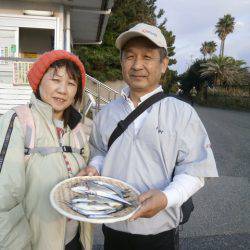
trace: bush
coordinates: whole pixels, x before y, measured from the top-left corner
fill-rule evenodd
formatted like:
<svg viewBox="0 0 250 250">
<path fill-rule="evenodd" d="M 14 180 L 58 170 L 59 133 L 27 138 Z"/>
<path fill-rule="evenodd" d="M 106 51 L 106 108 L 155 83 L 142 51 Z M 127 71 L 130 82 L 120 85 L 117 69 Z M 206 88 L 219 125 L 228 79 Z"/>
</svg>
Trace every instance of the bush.
<svg viewBox="0 0 250 250">
<path fill-rule="evenodd" d="M 208 95 L 208 96 L 207 100 L 202 100 L 199 98 L 196 100 L 198 104 L 206 106 L 220 108 L 233 109 L 237 110 L 250 111 L 250 97 L 238 96 L 227 96 L 219 95 L 213 94 L 215 95 Z"/>
</svg>

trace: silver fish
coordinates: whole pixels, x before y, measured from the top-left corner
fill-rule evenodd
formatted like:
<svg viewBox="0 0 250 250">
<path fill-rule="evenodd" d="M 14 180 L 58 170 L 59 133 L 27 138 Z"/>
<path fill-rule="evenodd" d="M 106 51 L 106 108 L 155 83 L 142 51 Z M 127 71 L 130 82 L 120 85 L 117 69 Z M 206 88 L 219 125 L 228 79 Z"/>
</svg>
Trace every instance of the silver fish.
<svg viewBox="0 0 250 250">
<path fill-rule="evenodd" d="M 120 197 L 116 195 L 111 194 L 101 191 L 97 191 L 87 190 L 83 192 L 85 194 L 94 195 L 106 198 L 120 202 L 128 205 L 132 205 L 131 203 Z"/>
<path fill-rule="evenodd" d="M 106 198 L 97 196 L 86 195 L 88 196 L 84 197 L 76 197 L 71 200 L 71 204 L 84 203 L 84 202 L 86 203 L 95 202 L 99 204 L 105 204 L 110 206 L 111 207 L 119 209 L 124 206 L 123 205 L 122 203 Z"/>
<path fill-rule="evenodd" d="M 95 200 L 91 200 L 87 197 L 76 197 L 72 199 L 71 202 L 73 204 L 82 203 L 86 202 L 87 203 Z"/>
<path fill-rule="evenodd" d="M 85 210 L 90 211 L 104 211 L 112 209 L 115 209 L 110 206 L 106 204 L 98 204 L 97 202 L 91 201 L 93 202 L 85 203 L 87 202 L 81 203 L 72 204 L 74 207 Z"/>
<path fill-rule="evenodd" d="M 94 215 L 90 215 L 87 217 L 93 219 L 104 218 L 113 218 L 113 216 L 111 215 L 100 215 L 92 214 Z"/>
<path fill-rule="evenodd" d="M 71 190 L 78 193 L 82 193 L 88 190 L 96 191 L 100 191 L 108 193 L 114 195 L 118 195 L 115 192 L 102 186 L 92 183 L 85 183 L 87 182 L 83 183 L 79 185 L 72 187 Z"/>
<path fill-rule="evenodd" d="M 101 211 L 91 211 L 82 209 L 70 204 L 67 205 L 73 210 L 87 217 L 88 217 L 92 216 L 93 219 L 93 216 L 105 216 L 115 212 L 118 210 L 116 209 L 112 209 Z"/>
<path fill-rule="evenodd" d="M 94 183 L 94 184 L 102 186 L 110 190 L 111 190 L 116 193 L 116 194 L 122 198 L 124 198 L 124 193 L 126 192 L 119 187 L 115 185 L 103 182 L 104 181 L 93 180 L 92 183 Z"/>
</svg>

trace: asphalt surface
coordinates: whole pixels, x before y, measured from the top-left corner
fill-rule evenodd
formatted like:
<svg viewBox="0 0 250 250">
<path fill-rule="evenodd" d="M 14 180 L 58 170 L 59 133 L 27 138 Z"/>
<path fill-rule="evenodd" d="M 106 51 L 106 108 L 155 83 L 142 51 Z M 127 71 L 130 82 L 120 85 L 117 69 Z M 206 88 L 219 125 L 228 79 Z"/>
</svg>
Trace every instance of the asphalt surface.
<svg viewBox="0 0 250 250">
<path fill-rule="evenodd" d="M 237 250 L 239 249 L 250 250 L 250 190 L 249 186 L 250 168 L 250 112 L 243 112 L 210 108 L 200 107 L 195 107 L 208 132 L 212 145 L 220 177 L 208 179 L 204 188 L 193 196 L 195 209 L 188 223 L 184 225 L 183 229 L 180 233 L 180 250 Z M 100 226 L 96 226 L 94 246 L 94 250 L 103 250 L 103 237 L 100 230 Z"/>
</svg>

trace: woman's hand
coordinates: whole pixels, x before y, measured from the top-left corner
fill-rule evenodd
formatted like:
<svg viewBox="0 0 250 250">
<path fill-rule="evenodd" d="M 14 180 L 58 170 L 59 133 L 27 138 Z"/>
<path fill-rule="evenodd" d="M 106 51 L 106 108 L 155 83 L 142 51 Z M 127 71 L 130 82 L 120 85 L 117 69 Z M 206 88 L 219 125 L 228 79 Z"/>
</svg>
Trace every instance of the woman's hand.
<svg viewBox="0 0 250 250">
<path fill-rule="evenodd" d="M 91 166 L 87 166 L 81 170 L 77 175 L 78 176 L 100 176 L 99 172 L 97 171 L 95 167 Z"/>
</svg>

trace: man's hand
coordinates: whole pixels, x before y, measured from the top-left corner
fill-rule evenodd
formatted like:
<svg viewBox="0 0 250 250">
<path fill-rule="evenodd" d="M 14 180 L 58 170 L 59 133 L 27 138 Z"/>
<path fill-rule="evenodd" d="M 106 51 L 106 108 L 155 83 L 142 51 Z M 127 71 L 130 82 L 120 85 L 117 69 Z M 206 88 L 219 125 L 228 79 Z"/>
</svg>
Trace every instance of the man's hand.
<svg viewBox="0 0 250 250">
<path fill-rule="evenodd" d="M 149 190 L 149 191 L 144 193 L 139 196 L 139 201 L 141 204 L 141 208 L 128 220 L 131 221 L 135 220 L 141 217 L 148 218 L 152 217 L 155 215 L 167 206 L 168 201 L 166 196 L 163 192 L 159 190 L 154 189 L 153 190 Z"/>
<path fill-rule="evenodd" d="M 89 166 L 87 166 L 81 170 L 77 175 L 78 176 L 98 176 L 100 175 L 98 171 L 97 171 L 95 167 Z"/>
</svg>

